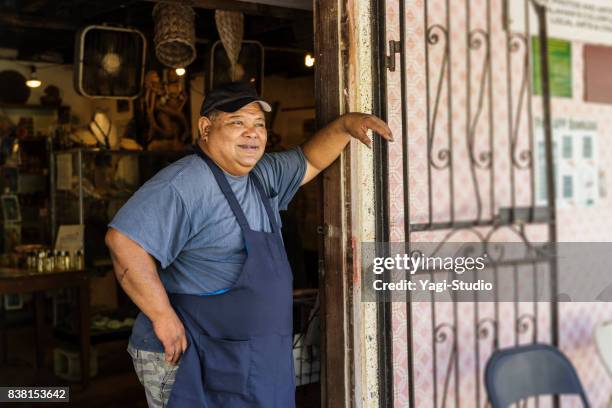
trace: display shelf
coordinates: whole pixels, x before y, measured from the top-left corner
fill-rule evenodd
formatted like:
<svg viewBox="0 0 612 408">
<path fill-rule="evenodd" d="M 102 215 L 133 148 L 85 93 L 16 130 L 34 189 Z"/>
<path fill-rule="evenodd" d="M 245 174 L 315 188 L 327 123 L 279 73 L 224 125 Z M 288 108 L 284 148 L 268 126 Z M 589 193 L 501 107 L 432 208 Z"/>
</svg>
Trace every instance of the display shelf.
<svg viewBox="0 0 612 408">
<path fill-rule="evenodd" d="M 16 195 L 18 200 L 21 215 L 20 222 L 14 225 L 10 237 L 3 237 L 2 251 L 10 252 L 13 246 L 21 244 L 48 243 L 50 239 L 50 224 L 47 215 L 49 211 L 49 157 L 51 145 L 51 135 L 59 120 L 60 114 L 57 106 L 53 107 L 38 105 L 12 104 L 0 103 L 0 111 L 16 126 L 15 133 L 17 137 L 8 136 L 7 142 L 12 143 L 3 157 L 3 163 L 0 167 L 0 190 L 5 194 Z"/>
<path fill-rule="evenodd" d="M 37 104 L 20 104 L 4 103 L 0 103 L 0 109 L 9 110 L 20 110 L 29 111 L 44 112 L 48 112 L 53 113 L 60 109 L 68 107 L 62 105 L 60 106 L 49 106 Z"/>
<path fill-rule="evenodd" d="M 94 345 L 111 341 L 126 340 L 130 337 L 132 327 L 123 327 L 123 328 L 111 330 L 112 329 L 104 330 L 91 328 L 90 338 L 91 340 L 91 344 Z M 62 341 L 70 343 L 78 344 L 79 340 L 79 334 L 74 332 L 68 325 L 61 325 L 53 328 L 53 333 L 56 338 Z"/>
<path fill-rule="evenodd" d="M 131 151 L 75 148 L 77 149 L 57 150 L 52 153 L 50 162 L 51 196 L 51 228 L 54 240 L 60 225 L 85 225 L 85 261 L 87 266 L 92 266 L 95 259 L 110 258 L 104 242 L 104 237 L 108 224 L 119 209 L 143 183 L 164 167 L 183 156 L 189 152 L 141 151 Z"/>
</svg>

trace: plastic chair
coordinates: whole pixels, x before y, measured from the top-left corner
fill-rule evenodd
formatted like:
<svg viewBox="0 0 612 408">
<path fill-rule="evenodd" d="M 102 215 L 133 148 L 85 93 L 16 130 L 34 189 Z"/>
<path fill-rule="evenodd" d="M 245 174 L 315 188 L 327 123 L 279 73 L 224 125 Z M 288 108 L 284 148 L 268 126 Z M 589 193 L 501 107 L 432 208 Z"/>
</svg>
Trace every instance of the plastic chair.
<svg viewBox="0 0 612 408">
<path fill-rule="evenodd" d="M 598 353 L 609 375 L 609 378 L 612 379 L 612 321 L 607 321 L 600 324 L 595 328 L 594 337 Z M 611 394 L 607 407 L 612 407 L 612 396 Z"/>
<path fill-rule="evenodd" d="M 558 350 L 551 346 L 543 344 L 533 344 L 495 351 L 487 363 L 485 374 L 485 385 L 492 408 L 506 408 L 511 404 L 530 397 L 541 395 L 551 395 L 570 394 L 579 395 L 585 408 L 591 407 L 572 363 Z"/>
<path fill-rule="evenodd" d="M 595 341 L 599 355 L 607 370 L 612 379 L 612 321 L 607 321 L 597 325 L 594 333 Z"/>
</svg>

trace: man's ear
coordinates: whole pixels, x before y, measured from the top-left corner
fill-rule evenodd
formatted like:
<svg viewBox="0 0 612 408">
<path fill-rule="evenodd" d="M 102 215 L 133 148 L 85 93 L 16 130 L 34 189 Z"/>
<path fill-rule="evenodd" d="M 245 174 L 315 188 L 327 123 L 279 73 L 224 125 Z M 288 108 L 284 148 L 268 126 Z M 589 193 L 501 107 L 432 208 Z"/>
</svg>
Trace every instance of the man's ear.
<svg viewBox="0 0 612 408">
<path fill-rule="evenodd" d="M 206 137 L 206 133 L 208 133 L 208 128 L 210 128 L 211 124 L 212 124 L 209 118 L 204 116 L 201 116 L 198 122 L 198 127 L 200 135 L 200 137 Z"/>
</svg>

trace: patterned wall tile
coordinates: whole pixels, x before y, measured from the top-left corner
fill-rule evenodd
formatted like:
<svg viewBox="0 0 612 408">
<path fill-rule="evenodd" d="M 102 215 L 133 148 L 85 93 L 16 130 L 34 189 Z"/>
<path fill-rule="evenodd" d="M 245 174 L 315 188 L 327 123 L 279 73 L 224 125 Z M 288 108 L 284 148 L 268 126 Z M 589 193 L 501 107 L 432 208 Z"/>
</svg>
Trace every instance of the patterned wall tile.
<svg viewBox="0 0 612 408">
<path fill-rule="evenodd" d="M 388 102 L 389 122 L 397 141 L 389 147 L 389 182 L 392 241 L 404 241 L 403 182 L 407 176 L 409 195 L 409 215 L 411 223 L 448 220 L 451 213 L 458 219 L 490 218 L 500 207 L 532 205 L 533 199 L 529 158 L 531 120 L 542 113 L 541 98 L 520 95 L 526 91 L 524 59 L 528 43 L 519 37 L 510 38 L 501 28 L 502 0 L 471 0 L 467 11 L 467 1 L 405 0 L 406 40 L 404 44 L 407 57 L 405 98 L 407 123 L 402 123 L 402 94 L 399 71 L 388 73 Z M 405 304 L 393 304 L 394 399 L 396 407 L 408 407 L 409 385 L 407 331 L 411 329 L 416 407 L 456 406 L 474 407 L 478 398 L 482 407 L 486 396 L 480 380 L 496 334 L 501 347 L 530 342 L 535 335 L 542 342 L 550 341 L 550 305 L 546 303 L 530 304 L 504 303 L 469 305 L 413 303 L 411 316 L 407 317 Z M 612 317 L 612 304 L 572 303 L 559 306 L 561 348 L 575 365 L 594 406 L 602 406 L 612 392 L 612 384 L 598 358 L 593 344 L 592 333 L 597 324 Z M 612 138 L 612 106 L 582 103 L 582 44 L 573 42 L 574 95 L 572 99 L 553 98 L 553 117 L 569 116 L 595 120 L 599 127 L 599 159 L 603 192 L 612 191 L 612 144 L 605 139 Z M 566 208 L 557 211 L 559 241 L 612 241 L 612 198 L 606 194 L 591 208 Z M 399 40 L 399 1 L 387 1 L 387 39 Z M 491 55 L 486 54 L 486 37 L 479 46 L 470 43 L 469 32 L 487 31 L 487 7 L 490 3 L 492 16 Z M 540 225 L 528 225 L 525 232 L 533 242 L 542 242 L 548 239 L 547 227 Z M 411 233 L 412 241 L 431 242 L 442 239 L 447 231 Z M 470 149 L 475 158 L 486 163 L 488 151 L 494 156 L 494 166 L 470 167 Z M 408 175 L 403 174 L 402 139 L 408 138 Z M 516 234 L 501 230 L 494 238 L 499 241 L 517 241 Z M 487 56 L 492 60 L 491 88 L 482 68 Z M 449 27 L 450 52 L 449 65 L 444 65 L 446 41 L 443 29 Z M 427 143 L 431 143 L 433 160 L 441 169 L 430 168 Z M 469 241 L 473 234 L 461 231 L 453 239 Z M 525 324 L 517 336 L 513 323 L 520 318 Z M 508 40 L 516 44 L 516 51 L 506 52 Z M 503 321 L 496 332 L 489 323 L 493 320 Z M 453 350 L 453 335 L 458 335 L 457 355 Z M 533 118 L 524 113 L 530 104 Z M 450 159 L 444 152 L 453 147 Z M 449 367 L 453 374 L 446 380 Z M 458 364 L 449 365 L 456 357 Z"/>
</svg>

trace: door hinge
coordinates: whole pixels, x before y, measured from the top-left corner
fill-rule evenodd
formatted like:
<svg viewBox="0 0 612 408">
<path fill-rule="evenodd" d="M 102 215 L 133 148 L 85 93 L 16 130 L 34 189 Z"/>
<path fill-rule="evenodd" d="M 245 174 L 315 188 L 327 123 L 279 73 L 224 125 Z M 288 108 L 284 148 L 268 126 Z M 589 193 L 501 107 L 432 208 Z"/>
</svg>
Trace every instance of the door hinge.
<svg viewBox="0 0 612 408">
<path fill-rule="evenodd" d="M 389 43 L 389 55 L 386 55 L 385 59 L 386 63 L 386 68 L 390 69 L 388 70 L 394 73 L 395 69 L 395 55 L 399 53 L 401 53 L 401 41 L 390 40 Z"/>
</svg>

